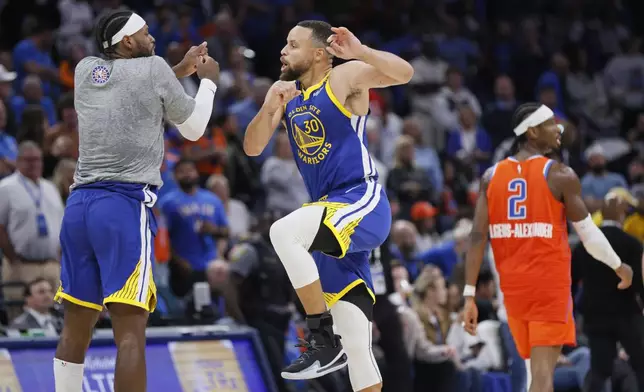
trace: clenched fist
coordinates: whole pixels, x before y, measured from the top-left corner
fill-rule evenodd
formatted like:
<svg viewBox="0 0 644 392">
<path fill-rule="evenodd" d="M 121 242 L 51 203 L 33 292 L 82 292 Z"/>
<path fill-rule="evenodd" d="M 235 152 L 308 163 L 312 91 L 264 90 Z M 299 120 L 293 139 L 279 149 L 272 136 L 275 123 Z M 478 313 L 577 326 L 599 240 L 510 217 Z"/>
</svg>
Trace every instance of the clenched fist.
<svg viewBox="0 0 644 392">
<path fill-rule="evenodd" d="M 265 100 L 265 104 L 268 108 L 272 109 L 276 109 L 284 105 L 294 98 L 301 94 L 301 91 L 297 89 L 295 81 L 277 81 L 272 85 L 267 94 Z"/>
</svg>

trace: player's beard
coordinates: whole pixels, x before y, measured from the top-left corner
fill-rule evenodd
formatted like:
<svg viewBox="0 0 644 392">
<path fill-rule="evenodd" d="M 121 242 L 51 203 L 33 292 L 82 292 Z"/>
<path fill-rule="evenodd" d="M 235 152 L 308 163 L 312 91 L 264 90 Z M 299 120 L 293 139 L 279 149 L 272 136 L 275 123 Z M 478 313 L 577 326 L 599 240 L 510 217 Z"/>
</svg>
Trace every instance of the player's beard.
<svg viewBox="0 0 644 392">
<path fill-rule="evenodd" d="M 289 65 L 285 71 L 280 74 L 280 81 L 293 81 L 297 80 L 310 68 L 310 64 L 302 64 L 298 66 Z"/>
<path fill-rule="evenodd" d="M 190 179 L 186 178 L 184 179 L 178 180 L 177 182 L 180 188 L 185 192 L 189 192 L 193 190 L 198 184 L 198 180 L 196 179 Z"/>
</svg>

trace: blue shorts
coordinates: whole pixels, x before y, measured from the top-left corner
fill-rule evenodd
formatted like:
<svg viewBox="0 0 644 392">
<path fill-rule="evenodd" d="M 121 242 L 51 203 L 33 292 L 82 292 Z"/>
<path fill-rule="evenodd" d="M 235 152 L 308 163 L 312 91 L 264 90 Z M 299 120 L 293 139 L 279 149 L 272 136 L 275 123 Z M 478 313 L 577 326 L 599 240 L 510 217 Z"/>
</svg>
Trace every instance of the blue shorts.
<svg viewBox="0 0 644 392">
<path fill-rule="evenodd" d="M 112 302 L 124 303 L 142 308 L 152 312 L 156 305 L 156 288 L 153 278 L 154 237 L 156 233 L 156 222 L 151 208 L 156 200 L 156 195 L 151 187 L 138 184 L 99 182 L 75 188 L 68 198 L 62 224 L 60 238 L 62 250 L 61 273 L 61 284 L 55 298 L 60 303 L 63 299 L 78 305 L 101 311 L 105 304 Z"/>
<path fill-rule="evenodd" d="M 332 232 L 336 238 L 341 248 L 340 259 L 348 253 L 370 251 L 378 247 L 385 241 L 389 234 L 392 220 L 390 206 L 385 192 L 381 185 L 372 180 L 349 188 L 333 191 L 319 201 L 306 204 L 307 205 L 320 205 L 326 207 L 326 214 L 323 222 Z"/>
<path fill-rule="evenodd" d="M 373 285 L 370 270 L 370 264 L 369 259 L 371 251 L 364 251 L 347 253 L 345 257 L 338 259 L 315 250 L 312 254 L 317 266 L 326 304 L 329 309 L 347 293 L 353 288 L 364 283 L 375 302 L 375 296 L 373 290 Z"/>
</svg>

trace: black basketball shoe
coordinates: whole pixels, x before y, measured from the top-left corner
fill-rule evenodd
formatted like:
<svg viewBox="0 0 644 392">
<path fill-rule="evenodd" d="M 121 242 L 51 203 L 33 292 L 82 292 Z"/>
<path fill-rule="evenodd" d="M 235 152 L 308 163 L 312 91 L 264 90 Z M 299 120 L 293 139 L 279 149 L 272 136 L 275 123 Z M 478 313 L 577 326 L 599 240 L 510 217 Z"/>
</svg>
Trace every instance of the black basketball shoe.
<svg viewBox="0 0 644 392">
<path fill-rule="evenodd" d="M 330 313 L 326 312 L 319 316 L 307 317 L 307 324 L 311 333 L 308 340 L 300 339 L 300 343 L 296 347 L 304 347 L 305 351 L 294 361 L 290 365 L 283 369 L 281 375 L 284 379 L 293 380 L 299 380 L 314 379 L 343 368 L 348 364 L 346 355 L 341 344 L 341 337 L 333 333 L 333 321 Z"/>
</svg>

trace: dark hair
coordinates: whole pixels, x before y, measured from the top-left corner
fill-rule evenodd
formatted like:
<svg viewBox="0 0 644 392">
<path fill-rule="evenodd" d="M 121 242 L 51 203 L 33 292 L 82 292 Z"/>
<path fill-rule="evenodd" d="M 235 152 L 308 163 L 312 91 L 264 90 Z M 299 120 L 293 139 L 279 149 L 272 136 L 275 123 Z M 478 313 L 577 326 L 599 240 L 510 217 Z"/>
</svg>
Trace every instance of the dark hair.
<svg viewBox="0 0 644 392">
<path fill-rule="evenodd" d="M 24 296 L 25 298 L 30 296 L 33 294 L 32 291 L 32 287 L 37 284 L 43 282 L 48 281 L 44 278 L 42 277 L 38 277 L 26 283 L 26 284 L 24 288 Z"/>
<path fill-rule="evenodd" d="M 319 44 L 323 46 L 328 46 L 327 39 L 333 34 L 332 27 L 329 23 L 323 21 L 313 20 L 304 20 L 306 21 L 298 22 L 297 26 L 310 29 L 312 30 L 311 38 Z"/>
<path fill-rule="evenodd" d="M 133 13 L 130 11 L 115 11 L 107 14 L 100 18 L 95 27 L 94 35 L 96 44 L 100 53 L 108 57 L 115 52 L 115 45 L 112 44 L 112 38 L 127 22 Z M 105 42 L 109 43 L 106 49 L 103 44 Z"/>
<path fill-rule="evenodd" d="M 16 138 L 19 145 L 24 141 L 32 141 L 39 145 L 42 148 L 44 140 L 44 134 L 43 123 L 46 118 L 45 113 L 39 105 L 27 105 L 22 114 L 20 127 Z"/>
<path fill-rule="evenodd" d="M 181 166 L 186 165 L 190 165 L 194 166 L 195 164 L 196 163 L 192 160 L 185 158 L 181 158 L 180 160 L 176 162 L 173 172 L 176 172 Z"/>
<path fill-rule="evenodd" d="M 516 127 L 530 115 L 536 111 L 542 105 L 538 103 L 526 103 L 519 106 L 515 111 L 512 118 L 512 129 L 516 128 Z M 514 141 L 510 150 L 510 154 L 516 154 L 521 146 L 522 146 L 527 139 L 526 133 L 515 137 Z"/>
<path fill-rule="evenodd" d="M 72 92 L 69 92 L 64 94 L 58 99 L 57 106 L 58 117 L 62 119 L 62 112 L 66 109 L 72 109 L 75 107 L 74 104 L 74 96 Z"/>
</svg>

